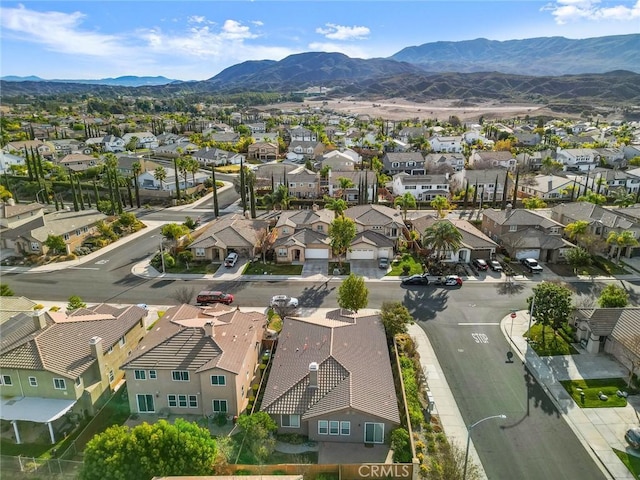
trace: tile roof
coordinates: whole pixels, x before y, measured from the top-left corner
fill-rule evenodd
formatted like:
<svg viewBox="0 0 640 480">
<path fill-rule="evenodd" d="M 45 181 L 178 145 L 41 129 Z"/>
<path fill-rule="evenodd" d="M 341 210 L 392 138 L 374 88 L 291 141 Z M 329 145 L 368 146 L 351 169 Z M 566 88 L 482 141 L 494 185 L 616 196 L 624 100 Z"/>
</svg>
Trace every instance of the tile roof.
<svg viewBox="0 0 640 480">
<path fill-rule="evenodd" d="M 640 355 L 640 307 L 627 307 L 622 309 L 619 320 L 615 325 L 610 336 L 619 342 L 636 355 Z"/>
<path fill-rule="evenodd" d="M 83 211 L 64 211 L 54 212 L 36 219 L 32 222 L 21 226 L 20 230 L 25 236 L 29 236 L 41 242 L 46 241 L 48 235 L 61 235 L 75 230 L 94 225 L 99 221 L 107 219 L 107 216 L 96 210 L 85 210 Z"/>
<path fill-rule="evenodd" d="M 357 233 L 352 242 L 351 243 L 352 246 L 361 243 L 366 243 L 378 247 L 395 247 L 395 241 L 389 238 L 385 235 L 379 232 L 371 230 L 364 230 L 364 231 Z"/>
<path fill-rule="evenodd" d="M 607 336 L 611 334 L 625 309 L 621 308 L 577 308 L 575 312 L 577 318 L 586 320 L 593 334 L 597 336 Z"/>
<path fill-rule="evenodd" d="M 320 318 L 286 318 L 272 362 L 272 366 L 261 408 L 271 414 L 301 414 L 305 419 L 348 408 L 352 408 L 389 421 L 400 422 L 389 356 L 383 327 L 379 315 L 357 317 L 343 316 L 341 310 L 335 310 Z M 309 387 L 309 365 L 313 362 L 319 363 L 317 388 Z"/>
<path fill-rule="evenodd" d="M 297 245 L 301 247 L 304 247 L 311 244 L 323 244 L 328 247 L 330 244 L 330 239 L 326 233 L 316 231 L 306 228 L 305 228 L 284 237 L 278 237 L 274 243 L 274 247 L 285 246 L 292 246 Z"/>
<path fill-rule="evenodd" d="M 565 204 L 559 204 L 551 209 L 554 213 L 573 220 L 586 220 L 591 223 L 598 222 L 607 227 L 612 228 L 629 229 L 635 226 L 633 222 L 622 216 L 618 211 L 624 215 L 626 209 L 617 209 L 613 211 L 588 202 L 573 202 Z"/>
<path fill-rule="evenodd" d="M 526 209 L 514 209 L 509 210 L 487 209 L 483 210 L 482 214 L 500 225 L 535 226 L 539 226 L 545 229 L 556 226 L 563 227 L 563 225 L 549 218 Z"/>
<path fill-rule="evenodd" d="M 11 205 L 7 203 L 4 204 L 4 208 L 0 210 L 3 214 L 3 218 L 10 218 L 30 212 L 40 210 L 45 207 L 41 204 L 34 202 L 35 203 L 23 204 L 19 204 Z"/>
<path fill-rule="evenodd" d="M 393 208 L 381 205 L 371 204 L 365 205 L 356 205 L 345 210 L 344 215 L 352 219 L 358 224 L 366 226 L 386 224 L 395 222 L 404 225 L 401 212 Z"/>
<path fill-rule="evenodd" d="M 261 340 L 266 322 L 266 316 L 258 312 L 241 312 L 233 307 L 218 305 L 211 307 L 199 307 L 183 304 L 170 308 L 141 342 L 122 368 L 131 369 L 141 368 L 194 370 L 198 372 L 208 370 L 215 367 L 235 373 L 239 373 L 248 350 L 255 348 L 255 342 Z M 207 336 L 204 326 L 208 322 L 213 322 L 213 336 Z"/>
<path fill-rule="evenodd" d="M 2 329 L 4 323 L 12 317 L 22 312 L 32 312 L 36 302 L 22 296 L 2 296 L 0 299 L 0 329 Z"/>
<path fill-rule="evenodd" d="M 575 246 L 558 235 L 550 235 L 542 230 L 531 228 L 514 232 L 506 232 L 500 235 L 501 242 L 512 248 L 523 249 L 545 249 L 552 250 L 562 248 L 571 248 Z"/>
<path fill-rule="evenodd" d="M 208 226 L 200 233 L 195 241 L 189 245 L 189 249 L 197 247 L 204 248 L 215 246 L 219 246 L 223 248 L 232 247 L 251 247 L 255 246 L 257 238 L 257 233 L 261 230 L 268 227 L 269 223 L 267 221 L 258 219 L 247 219 L 239 213 L 217 219 Z"/>
<path fill-rule="evenodd" d="M 462 235 L 461 244 L 465 247 L 472 249 L 489 249 L 498 247 L 497 243 L 492 240 L 469 222 L 465 220 L 447 219 L 440 219 L 432 214 L 424 214 L 423 216 L 412 219 L 411 223 L 416 231 L 422 235 L 427 228 L 440 221 L 445 221 L 454 225 Z"/>
<path fill-rule="evenodd" d="M 95 362 L 89 343 L 90 339 L 95 336 L 102 338 L 103 351 L 106 351 L 115 344 L 145 316 L 147 310 L 136 306 L 117 308 L 109 313 L 100 305 L 89 309 L 81 309 L 68 314 L 61 312 L 45 312 L 52 322 L 47 327 L 36 332 L 26 342 L 18 343 L 13 347 L 9 347 L 0 354 L 0 367 L 45 370 L 71 378 L 77 378 Z M 92 319 L 87 318 L 87 312 L 91 314 Z"/>
</svg>

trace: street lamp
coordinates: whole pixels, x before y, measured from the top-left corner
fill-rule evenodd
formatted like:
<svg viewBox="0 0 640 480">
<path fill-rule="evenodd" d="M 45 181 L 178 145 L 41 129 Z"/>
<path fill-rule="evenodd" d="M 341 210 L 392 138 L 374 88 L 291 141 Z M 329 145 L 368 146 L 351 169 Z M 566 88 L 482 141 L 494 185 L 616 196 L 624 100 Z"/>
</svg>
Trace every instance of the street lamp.
<svg viewBox="0 0 640 480">
<path fill-rule="evenodd" d="M 463 480 L 465 480 L 466 476 L 468 461 L 469 452 L 470 444 L 472 429 L 481 423 L 488 420 L 493 419 L 507 419 L 506 415 L 501 414 L 499 415 L 495 415 L 484 418 L 467 427 L 468 432 L 465 458 L 463 474 Z"/>
</svg>

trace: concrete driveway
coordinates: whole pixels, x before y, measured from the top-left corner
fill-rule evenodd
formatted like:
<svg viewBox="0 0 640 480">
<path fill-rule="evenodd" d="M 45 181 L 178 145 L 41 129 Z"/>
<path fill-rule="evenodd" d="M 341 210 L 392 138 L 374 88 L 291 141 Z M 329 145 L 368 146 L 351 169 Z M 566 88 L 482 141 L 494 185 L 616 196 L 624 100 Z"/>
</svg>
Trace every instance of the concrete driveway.
<svg viewBox="0 0 640 480">
<path fill-rule="evenodd" d="M 350 264 L 351 272 L 359 276 L 370 279 L 380 279 L 384 277 L 388 270 L 380 269 L 378 266 L 378 260 L 349 260 Z"/>
</svg>

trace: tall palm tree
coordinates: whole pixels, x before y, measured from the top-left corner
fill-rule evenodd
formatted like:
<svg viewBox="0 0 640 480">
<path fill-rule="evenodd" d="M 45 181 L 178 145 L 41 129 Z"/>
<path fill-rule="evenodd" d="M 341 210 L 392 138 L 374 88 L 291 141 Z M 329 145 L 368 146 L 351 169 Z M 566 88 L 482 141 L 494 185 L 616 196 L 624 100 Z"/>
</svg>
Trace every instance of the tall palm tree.
<svg viewBox="0 0 640 480">
<path fill-rule="evenodd" d="M 394 199 L 394 206 L 400 206 L 402 210 L 403 214 L 403 220 L 406 221 L 407 214 L 408 208 L 416 208 L 417 203 L 415 198 L 410 192 L 406 192 L 401 196 L 399 196 Z"/>
<path fill-rule="evenodd" d="M 630 206 L 635 203 L 635 196 L 627 191 L 624 187 L 620 187 L 612 191 L 614 200 L 614 204 L 621 208 Z"/>
<path fill-rule="evenodd" d="M 639 244 L 638 240 L 634 237 L 632 231 L 627 230 L 620 232 L 616 232 L 614 231 L 610 232 L 606 240 L 607 244 L 611 245 L 617 250 L 616 255 L 616 262 L 619 262 L 622 251 L 628 247 L 638 246 Z"/>
<path fill-rule="evenodd" d="M 447 211 L 451 209 L 451 205 L 447 198 L 438 194 L 435 199 L 430 202 L 430 206 L 436 210 L 439 218 L 445 218 Z"/>
<path fill-rule="evenodd" d="M 355 186 L 354 182 L 350 179 L 345 177 L 340 177 L 339 176 L 338 181 L 341 191 L 341 195 L 343 198 L 345 197 L 346 189 L 351 188 Z"/>
<path fill-rule="evenodd" d="M 348 207 L 347 202 L 341 198 L 334 198 L 326 196 L 324 197 L 325 203 L 325 208 L 334 212 L 334 218 L 341 217 L 339 216 L 344 216 L 344 212 Z"/>
<path fill-rule="evenodd" d="M 425 245 L 430 247 L 435 252 L 438 259 L 442 258 L 447 251 L 457 251 L 460 249 L 462 240 L 462 234 L 449 220 L 440 220 L 425 229 L 423 238 Z"/>
<path fill-rule="evenodd" d="M 132 165 L 132 170 L 135 192 L 137 208 L 141 207 L 140 201 L 138 176 L 141 174 L 142 168 L 140 162 L 134 162 Z"/>
<path fill-rule="evenodd" d="M 187 156 L 186 159 L 186 164 L 188 172 L 192 174 L 192 181 L 194 187 L 196 183 L 195 177 L 195 174 L 199 172 L 200 166 L 199 162 L 191 156 Z"/>
<path fill-rule="evenodd" d="M 156 180 L 160 182 L 160 190 L 163 190 L 163 183 L 166 179 L 167 177 L 167 173 L 164 167 L 160 166 L 154 170 L 154 175 L 153 173 L 155 180 Z"/>
</svg>

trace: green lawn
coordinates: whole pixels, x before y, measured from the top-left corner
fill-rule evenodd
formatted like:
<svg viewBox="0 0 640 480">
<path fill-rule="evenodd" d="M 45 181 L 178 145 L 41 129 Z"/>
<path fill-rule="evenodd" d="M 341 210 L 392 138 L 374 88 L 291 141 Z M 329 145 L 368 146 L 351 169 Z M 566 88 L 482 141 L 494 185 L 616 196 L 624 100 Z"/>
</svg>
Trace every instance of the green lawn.
<svg viewBox="0 0 640 480">
<path fill-rule="evenodd" d="M 252 262 L 247 264 L 243 272 L 243 275 L 265 275 L 265 271 L 267 275 L 299 275 L 302 273 L 303 265 L 279 264 L 274 264 L 258 262 Z"/>
<path fill-rule="evenodd" d="M 394 259 L 391 263 L 391 270 L 387 274 L 387 276 L 397 276 L 419 274 L 425 273 L 423 271 L 422 263 L 415 257 L 409 253 L 404 253 L 399 261 Z M 409 272 L 405 275 L 403 268 L 405 265 L 409 266 Z"/>
<path fill-rule="evenodd" d="M 534 324 L 531 329 L 529 337 L 531 340 L 531 345 L 538 355 L 542 356 L 565 355 L 572 355 L 578 353 L 573 346 L 566 341 L 561 335 L 555 335 L 554 331 L 549 327 L 545 327 L 544 343 L 542 337 L 542 326 L 538 324 Z"/>
<path fill-rule="evenodd" d="M 633 475 L 636 479 L 640 479 L 640 458 L 636 456 L 627 454 L 628 453 L 615 449 L 613 449 L 616 454 L 629 470 Z"/>
<path fill-rule="evenodd" d="M 625 391 L 629 391 L 625 381 L 620 378 L 612 378 L 608 379 L 592 379 L 572 380 L 560 381 L 565 389 L 571 396 L 578 405 L 584 408 L 599 408 L 622 407 L 626 406 L 627 400 L 623 397 L 619 397 L 615 394 L 618 390 Z M 599 391 L 608 396 L 608 400 L 604 401 L 598 398 Z M 580 388 L 584 394 L 584 401 L 582 401 Z"/>
<path fill-rule="evenodd" d="M 169 268 L 165 268 L 165 273 L 192 274 L 211 274 L 216 272 L 220 266 L 219 262 L 215 264 L 209 263 L 197 263 L 189 264 L 189 270 L 182 264 L 177 262 L 175 266 Z"/>
</svg>

